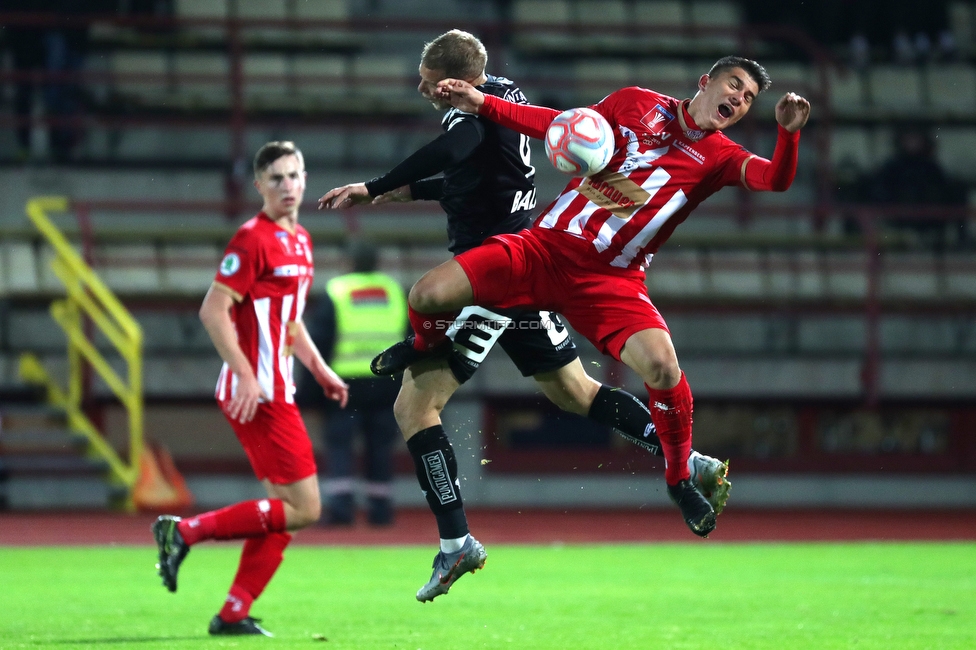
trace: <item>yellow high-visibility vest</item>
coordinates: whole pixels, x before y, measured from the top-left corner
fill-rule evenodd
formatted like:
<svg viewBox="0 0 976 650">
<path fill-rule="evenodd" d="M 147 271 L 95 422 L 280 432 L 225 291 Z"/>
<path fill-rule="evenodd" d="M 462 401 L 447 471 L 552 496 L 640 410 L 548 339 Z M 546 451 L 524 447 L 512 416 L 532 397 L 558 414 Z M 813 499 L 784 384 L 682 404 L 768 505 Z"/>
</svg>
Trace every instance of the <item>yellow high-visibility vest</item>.
<svg viewBox="0 0 976 650">
<path fill-rule="evenodd" d="M 408 320 L 406 294 L 397 281 L 384 273 L 373 272 L 368 273 L 353 273 L 335 277 L 327 283 L 326 290 L 335 305 L 336 328 L 335 348 L 331 367 L 341 378 L 373 377 L 369 367 L 372 357 L 404 338 Z"/>
</svg>

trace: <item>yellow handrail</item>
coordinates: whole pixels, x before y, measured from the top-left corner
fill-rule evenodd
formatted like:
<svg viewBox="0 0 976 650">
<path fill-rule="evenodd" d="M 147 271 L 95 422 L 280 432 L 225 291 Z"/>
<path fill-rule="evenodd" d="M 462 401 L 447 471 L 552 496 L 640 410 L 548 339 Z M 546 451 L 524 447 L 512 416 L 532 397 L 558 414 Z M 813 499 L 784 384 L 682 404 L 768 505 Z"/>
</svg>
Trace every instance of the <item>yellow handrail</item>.
<svg viewBox="0 0 976 650">
<path fill-rule="evenodd" d="M 28 353 L 20 357 L 20 374 L 24 381 L 46 386 L 48 402 L 65 410 L 69 427 L 87 437 L 92 452 L 107 462 L 113 479 L 127 488 L 126 509 L 132 509 L 132 490 L 138 479 L 144 427 L 142 370 L 143 366 L 142 333 L 140 325 L 85 261 L 48 217 L 50 212 L 66 212 L 70 205 L 65 197 L 38 197 L 27 201 L 26 214 L 56 252 L 50 266 L 66 288 L 67 298 L 53 301 L 50 308 L 51 315 L 66 333 L 69 374 L 66 392 L 53 380 L 36 357 Z M 120 457 L 82 410 L 84 361 L 88 362 L 118 398 L 128 413 L 129 429 L 129 453 L 127 462 Z M 127 377 L 121 377 L 86 335 L 82 323 L 82 314 L 87 315 L 117 350 L 127 364 Z"/>
</svg>

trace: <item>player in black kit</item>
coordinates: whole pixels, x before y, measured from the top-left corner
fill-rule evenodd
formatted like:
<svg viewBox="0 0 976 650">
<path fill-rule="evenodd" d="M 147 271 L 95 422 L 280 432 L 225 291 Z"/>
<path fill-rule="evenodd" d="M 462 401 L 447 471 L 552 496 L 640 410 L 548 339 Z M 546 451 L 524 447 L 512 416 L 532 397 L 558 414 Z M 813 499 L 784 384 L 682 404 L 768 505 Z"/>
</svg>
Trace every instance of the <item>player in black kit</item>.
<svg viewBox="0 0 976 650">
<path fill-rule="evenodd" d="M 443 407 L 461 384 L 471 378 L 495 343 L 499 343 L 523 375 L 534 377 L 544 394 L 560 408 L 611 426 L 632 441 L 660 456 L 660 446 L 646 406 L 628 392 L 600 384 L 585 373 L 569 332 L 554 312 L 519 310 L 489 310 L 476 306 L 463 309 L 447 332 L 454 345 L 431 358 L 420 360 L 405 369 L 402 386 L 393 410 L 415 464 L 419 482 L 438 525 L 441 542 L 430 581 L 416 593 L 422 603 L 446 593 L 461 575 L 483 567 L 486 556 L 483 546 L 470 534 L 460 494 L 455 455 L 439 418 Z M 379 204 L 394 201 L 439 200 L 448 218 L 449 250 L 455 255 L 475 247 L 492 235 L 517 232 L 530 226 L 536 195 L 528 138 L 481 117 L 460 111 L 432 96 L 438 82 L 446 78 L 463 78 L 483 92 L 517 103 L 528 103 L 513 81 L 485 74 L 487 55 L 482 42 L 467 32 L 452 29 L 426 45 L 421 58 L 419 92 L 439 110 L 445 110 L 443 133 L 382 176 L 363 183 L 350 184 L 330 190 L 318 201 L 321 209 L 338 209 L 366 203 Z M 718 513 L 728 499 L 727 464 L 693 451 L 689 463 L 693 483 Z M 388 375 L 400 370 L 379 368 Z"/>
</svg>

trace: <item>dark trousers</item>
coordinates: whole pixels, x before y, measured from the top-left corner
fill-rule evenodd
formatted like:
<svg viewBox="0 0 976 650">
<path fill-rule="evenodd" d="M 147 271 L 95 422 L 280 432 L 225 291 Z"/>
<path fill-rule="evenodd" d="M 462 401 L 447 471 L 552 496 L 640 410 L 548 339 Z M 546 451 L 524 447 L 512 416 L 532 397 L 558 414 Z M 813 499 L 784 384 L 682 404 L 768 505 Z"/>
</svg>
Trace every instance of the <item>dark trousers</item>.
<svg viewBox="0 0 976 650">
<path fill-rule="evenodd" d="M 354 441 L 357 434 L 361 434 L 364 442 L 365 460 L 365 471 L 364 476 L 369 483 L 388 483 L 392 480 L 394 468 L 393 453 L 400 434 L 393 412 L 393 406 L 399 387 L 399 382 L 389 378 L 359 378 L 346 381 L 350 384 L 349 403 L 345 409 L 339 409 L 333 402 L 325 408 L 325 431 L 324 440 L 327 448 L 326 477 L 331 480 L 351 478 L 358 473 L 354 451 Z"/>
<path fill-rule="evenodd" d="M 362 432 L 365 445 L 365 479 L 372 483 L 388 483 L 393 478 L 393 449 L 399 432 L 391 407 L 385 409 L 369 411 L 355 411 L 349 410 L 330 413 L 327 418 L 325 439 L 328 453 L 327 464 L 327 475 L 329 479 L 351 478 L 357 473 L 354 452 L 354 438 L 358 432 Z"/>
</svg>

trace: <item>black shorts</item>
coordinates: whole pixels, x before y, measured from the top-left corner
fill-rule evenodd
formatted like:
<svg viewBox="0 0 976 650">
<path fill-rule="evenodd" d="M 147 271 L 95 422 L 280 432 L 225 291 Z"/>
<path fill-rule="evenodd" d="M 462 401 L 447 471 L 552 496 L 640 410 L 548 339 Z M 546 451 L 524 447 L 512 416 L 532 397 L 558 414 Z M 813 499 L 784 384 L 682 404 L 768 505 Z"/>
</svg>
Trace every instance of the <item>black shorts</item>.
<svg viewBox="0 0 976 650">
<path fill-rule="evenodd" d="M 452 352 L 448 358 L 450 367 L 457 381 L 462 384 L 472 377 L 495 344 L 499 343 L 524 377 L 559 369 L 578 358 L 577 349 L 568 330 L 557 314 L 547 311 L 533 311 L 522 309 L 499 309 L 491 310 L 477 306 L 470 306 L 463 309 L 448 330 L 447 335 L 454 343 Z"/>
</svg>

